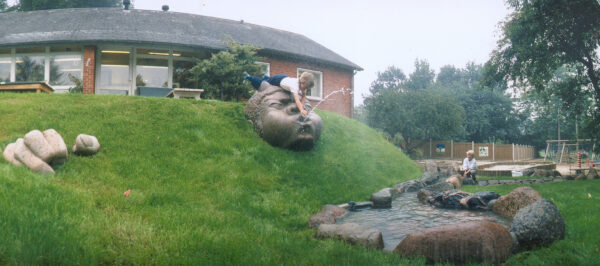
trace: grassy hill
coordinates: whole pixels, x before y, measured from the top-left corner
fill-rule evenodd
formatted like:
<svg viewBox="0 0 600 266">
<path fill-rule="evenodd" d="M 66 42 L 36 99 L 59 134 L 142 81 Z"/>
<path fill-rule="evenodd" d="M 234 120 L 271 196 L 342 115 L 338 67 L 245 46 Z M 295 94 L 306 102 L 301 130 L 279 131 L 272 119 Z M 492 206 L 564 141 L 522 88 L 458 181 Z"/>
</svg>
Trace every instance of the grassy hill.
<svg viewBox="0 0 600 266">
<path fill-rule="evenodd" d="M 371 129 L 355 121 L 324 111 L 318 112 L 324 120 L 324 131 L 316 147 L 309 152 L 294 152 L 271 147 L 258 137 L 244 117 L 242 104 L 221 102 L 90 95 L 0 94 L 0 149 L 32 130 L 54 128 L 62 135 L 70 149 L 79 133 L 97 136 L 102 146 L 99 154 L 91 157 L 78 157 L 70 153 L 68 161 L 51 176 L 35 174 L 23 167 L 14 167 L 0 158 L 0 264 L 238 264 L 357 264 L 361 265 L 419 263 L 424 261 L 406 261 L 396 256 L 351 246 L 338 241 L 313 239 L 314 231 L 307 228 L 307 220 L 325 204 L 369 199 L 370 194 L 384 187 L 420 176 L 422 171 L 405 156 Z M 129 198 L 122 195 L 127 189 L 132 189 Z"/>
</svg>

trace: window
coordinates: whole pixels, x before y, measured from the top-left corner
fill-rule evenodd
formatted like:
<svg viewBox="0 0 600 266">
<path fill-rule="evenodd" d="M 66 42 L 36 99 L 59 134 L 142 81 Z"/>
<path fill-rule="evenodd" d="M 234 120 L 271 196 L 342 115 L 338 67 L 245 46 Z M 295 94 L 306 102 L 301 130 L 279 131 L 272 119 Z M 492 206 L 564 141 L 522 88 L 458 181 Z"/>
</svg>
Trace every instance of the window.
<svg viewBox="0 0 600 266">
<path fill-rule="evenodd" d="M 257 62 L 255 63 L 261 66 L 261 73 L 263 73 L 267 75 L 268 76 L 270 76 L 270 63 L 262 62 Z"/>
<path fill-rule="evenodd" d="M 142 58 L 138 58 L 136 68 L 136 86 L 155 87 L 168 87 L 168 59 Z"/>
<path fill-rule="evenodd" d="M 314 75 L 315 79 L 315 83 L 313 88 L 308 90 L 307 95 L 313 97 L 320 98 L 324 95 L 322 95 L 323 90 L 322 85 L 322 72 L 318 71 L 311 70 L 305 69 L 301 69 L 299 68 L 297 72 L 297 77 L 299 78 L 302 73 L 307 72 L 311 73 Z"/>
<path fill-rule="evenodd" d="M 101 93 L 108 93 L 127 94 L 129 87 L 129 61 L 130 53 L 129 51 L 115 50 L 103 50 L 101 53 L 101 57 L 99 89 L 105 91 L 98 91 Z"/>
<path fill-rule="evenodd" d="M 11 51 L 10 49 L 0 49 L 0 82 L 8 82 L 10 81 L 11 69 L 12 60 Z"/>
<path fill-rule="evenodd" d="M 75 54 L 71 55 L 54 55 L 50 57 L 50 85 L 67 86 L 72 86 L 76 85 L 75 81 L 81 82 L 82 76 L 82 59 L 80 54 Z"/>
<path fill-rule="evenodd" d="M 45 71 L 45 56 L 39 56 L 35 55 L 31 56 L 27 55 L 28 56 L 17 56 L 16 61 L 16 81 L 31 81 L 35 82 L 44 81 Z"/>
</svg>

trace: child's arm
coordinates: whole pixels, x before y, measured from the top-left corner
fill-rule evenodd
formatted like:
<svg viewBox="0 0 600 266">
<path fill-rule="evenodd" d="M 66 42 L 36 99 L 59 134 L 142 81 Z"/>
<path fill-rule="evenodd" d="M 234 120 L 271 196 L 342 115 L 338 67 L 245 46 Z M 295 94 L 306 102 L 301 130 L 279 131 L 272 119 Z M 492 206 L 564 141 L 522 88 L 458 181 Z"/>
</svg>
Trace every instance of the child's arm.
<svg viewBox="0 0 600 266">
<path fill-rule="evenodd" d="M 293 93 L 293 96 L 296 104 L 302 115 L 305 116 L 307 115 L 307 111 L 304 109 L 304 105 L 303 103 L 305 99 L 305 97 L 303 94 L 302 99 L 302 100 L 299 99 L 299 95 L 297 93 Z"/>
</svg>

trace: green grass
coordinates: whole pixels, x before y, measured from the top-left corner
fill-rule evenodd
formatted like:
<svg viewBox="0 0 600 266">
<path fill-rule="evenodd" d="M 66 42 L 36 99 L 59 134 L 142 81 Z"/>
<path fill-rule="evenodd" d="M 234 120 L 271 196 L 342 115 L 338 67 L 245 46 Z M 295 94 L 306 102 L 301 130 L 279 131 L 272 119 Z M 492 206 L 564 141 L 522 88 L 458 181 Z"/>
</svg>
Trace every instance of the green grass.
<svg viewBox="0 0 600 266">
<path fill-rule="evenodd" d="M 600 259 L 600 180 L 583 180 L 581 181 L 569 181 L 527 185 L 539 192 L 544 198 L 552 200 L 558 207 L 565 220 L 567 230 L 565 239 L 555 242 L 548 247 L 537 247 L 532 250 L 519 253 L 511 257 L 505 264 L 510 265 L 600 265 Z M 496 185 L 492 186 L 464 186 L 463 190 L 470 192 L 485 191 L 494 191 L 502 195 L 506 195 L 515 188 L 524 185 Z"/>
<path fill-rule="evenodd" d="M 553 179 L 553 177 L 548 177 L 528 176 L 515 176 L 517 177 L 509 176 L 477 176 L 477 181 L 481 181 L 498 180 L 520 180 L 539 179 Z"/>
<path fill-rule="evenodd" d="M 69 160 L 51 176 L 34 174 L 22 167 L 14 167 L 0 158 L 0 264 L 238 264 L 262 265 L 285 264 L 379 264 L 420 263 L 395 256 L 348 245 L 340 241 L 315 239 L 313 230 L 308 229 L 307 220 L 325 204 L 369 199 L 370 194 L 384 187 L 420 176 L 422 171 L 405 156 L 372 130 L 355 121 L 325 111 L 319 112 L 324 121 L 324 131 L 315 148 L 308 152 L 294 152 L 271 147 L 258 137 L 244 117 L 242 104 L 220 102 L 91 95 L 0 94 L 0 149 L 33 129 L 55 128 L 71 148 L 77 135 L 83 133 L 97 136 L 101 144 L 101 153 L 91 157 L 80 157 L 69 154 Z M 122 197 L 127 188 L 132 190 L 129 197 Z"/>
<path fill-rule="evenodd" d="M 79 157 L 69 153 L 69 160 L 51 176 L 34 174 L 23 167 L 16 167 L 0 160 L 0 265 L 63 264 L 151 264 L 240 265 L 424 265 L 424 260 L 410 260 L 394 255 L 350 245 L 338 240 L 316 240 L 314 230 L 308 229 L 307 220 L 325 204 L 369 199 L 371 194 L 384 187 L 420 176 L 423 172 L 405 156 L 372 130 L 357 122 L 325 111 L 318 111 L 324 121 L 323 136 L 312 151 L 294 152 L 271 147 L 256 135 L 244 117 L 242 104 L 220 102 L 91 95 L 45 95 L 0 93 L 0 149 L 33 129 L 55 128 L 71 148 L 77 135 L 83 133 L 97 136 L 102 146 L 99 154 L 89 157 Z M 531 185 L 545 197 L 555 201 L 567 223 L 567 238 L 552 245 L 517 254 L 509 259 L 509 265 L 599 265 L 600 180 Z M 466 185 L 465 190 L 492 190 L 506 195 L 515 185 L 479 187 Z M 129 197 L 122 197 L 127 188 L 132 190 Z"/>
</svg>

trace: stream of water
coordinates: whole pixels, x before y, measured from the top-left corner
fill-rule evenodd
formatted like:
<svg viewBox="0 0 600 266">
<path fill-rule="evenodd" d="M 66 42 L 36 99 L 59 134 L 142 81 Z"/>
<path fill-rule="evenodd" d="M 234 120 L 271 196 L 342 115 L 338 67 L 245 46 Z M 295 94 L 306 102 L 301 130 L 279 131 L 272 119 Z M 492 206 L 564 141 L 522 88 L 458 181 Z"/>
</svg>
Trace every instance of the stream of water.
<svg viewBox="0 0 600 266">
<path fill-rule="evenodd" d="M 428 228 L 451 224 L 485 220 L 501 224 L 508 228 L 512 222 L 489 211 L 484 212 L 478 211 L 443 209 L 435 208 L 428 204 L 423 204 L 418 201 L 416 193 L 412 193 L 404 193 L 392 201 L 392 208 L 386 209 L 366 209 L 353 212 L 349 212 L 346 216 L 338 220 L 337 223 L 356 223 L 360 225 L 377 229 L 382 232 L 384 243 L 384 250 L 393 250 L 408 234 Z"/>
</svg>

